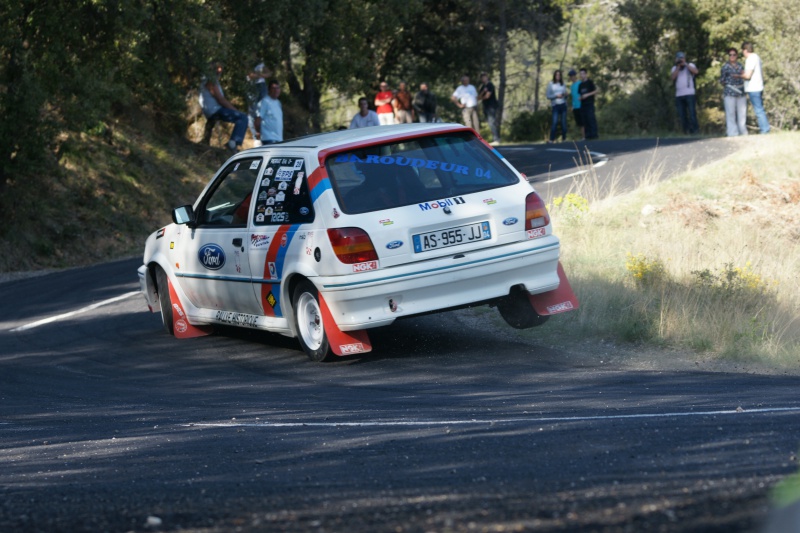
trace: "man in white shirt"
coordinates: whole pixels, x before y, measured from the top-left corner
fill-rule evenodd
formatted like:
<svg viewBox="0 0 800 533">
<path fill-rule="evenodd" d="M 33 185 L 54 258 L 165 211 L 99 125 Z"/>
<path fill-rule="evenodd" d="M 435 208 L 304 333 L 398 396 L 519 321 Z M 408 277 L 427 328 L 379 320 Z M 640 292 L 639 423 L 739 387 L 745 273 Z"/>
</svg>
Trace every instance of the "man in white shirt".
<svg viewBox="0 0 800 533">
<path fill-rule="evenodd" d="M 464 125 L 478 131 L 480 126 L 477 112 L 478 98 L 478 93 L 474 86 L 470 84 L 470 80 L 469 76 L 465 75 L 461 79 L 461 85 L 458 86 L 451 97 L 451 99 L 462 111 L 462 120 Z"/>
<path fill-rule="evenodd" d="M 369 104 L 366 97 L 363 97 L 358 100 L 359 107 L 359 111 L 353 118 L 348 129 L 353 129 L 372 126 L 380 126 L 381 124 L 377 113 L 369 109 Z"/>
<path fill-rule="evenodd" d="M 256 120 L 256 126 L 257 130 L 260 134 L 260 140 L 262 145 L 272 144 L 283 141 L 283 121 L 282 106 L 279 97 L 281 89 L 279 83 L 273 79 L 268 86 L 268 95 L 261 100 L 258 111 L 258 116 Z"/>
<path fill-rule="evenodd" d="M 684 52 L 677 52 L 675 64 L 671 70 L 671 78 L 675 86 L 676 92 L 676 107 L 684 134 L 698 134 L 699 128 L 696 113 L 696 95 L 694 79 L 699 71 L 695 64 L 691 62 L 687 63 Z"/>
<path fill-rule="evenodd" d="M 756 116 L 758 125 L 761 133 L 766 135 L 770 130 L 770 126 L 763 106 L 762 95 L 764 86 L 761 60 L 759 56 L 753 52 L 753 46 L 751 42 L 744 42 L 742 45 L 742 50 L 746 60 L 743 73 L 736 76 L 745 80 L 744 85 L 744 89 L 747 94 L 752 105 Z"/>
</svg>

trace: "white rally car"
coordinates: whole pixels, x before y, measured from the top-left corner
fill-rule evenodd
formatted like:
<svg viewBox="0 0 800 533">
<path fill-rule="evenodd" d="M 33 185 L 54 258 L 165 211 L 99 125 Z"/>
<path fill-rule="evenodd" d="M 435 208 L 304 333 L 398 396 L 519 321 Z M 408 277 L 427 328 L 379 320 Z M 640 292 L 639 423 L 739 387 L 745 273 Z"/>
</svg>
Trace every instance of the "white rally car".
<svg viewBox="0 0 800 533">
<path fill-rule="evenodd" d="M 298 338 L 304 351 L 313 361 L 372 350 L 366 330 L 390 324 L 399 318 L 481 304 L 495 305 L 508 323 L 518 329 L 540 325 L 549 315 L 577 308 L 578 303 L 559 263 L 560 240 L 554 235 L 544 202 L 524 177 L 472 130 L 455 124 L 416 124 L 357 129 L 317 135 L 239 152 L 224 164 L 193 204 L 174 209 L 173 222 L 147 238 L 142 266 L 138 270 L 141 290 L 152 312 L 160 311 L 165 329 L 180 338 L 207 334 L 215 324 L 262 329 Z"/>
</svg>

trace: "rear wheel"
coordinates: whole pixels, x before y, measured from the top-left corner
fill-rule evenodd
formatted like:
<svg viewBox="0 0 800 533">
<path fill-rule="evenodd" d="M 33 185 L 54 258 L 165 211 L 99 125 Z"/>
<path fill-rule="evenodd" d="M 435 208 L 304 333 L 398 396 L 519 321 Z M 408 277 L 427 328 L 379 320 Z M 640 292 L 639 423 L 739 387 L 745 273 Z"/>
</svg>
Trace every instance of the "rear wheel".
<svg viewBox="0 0 800 533">
<path fill-rule="evenodd" d="M 174 335 L 173 314 L 172 304 L 169 289 L 168 278 L 165 272 L 161 267 L 157 266 L 155 269 L 157 290 L 160 306 L 162 322 L 164 328 L 169 334 Z"/>
<path fill-rule="evenodd" d="M 527 291 L 519 287 L 513 287 L 509 295 L 499 300 L 497 304 L 498 310 L 505 321 L 511 326 L 516 329 L 526 329 L 544 324 L 550 317 L 537 314 L 530 302 Z"/>
<path fill-rule="evenodd" d="M 310 359 L 315 362 L 325 361 L 330 356 L 330 345 L 324 327 L 317 288 L 307 280 L 302 280 L 295 288 L 292 298 L 296 328 L 301 346 Z"/>
</svg>

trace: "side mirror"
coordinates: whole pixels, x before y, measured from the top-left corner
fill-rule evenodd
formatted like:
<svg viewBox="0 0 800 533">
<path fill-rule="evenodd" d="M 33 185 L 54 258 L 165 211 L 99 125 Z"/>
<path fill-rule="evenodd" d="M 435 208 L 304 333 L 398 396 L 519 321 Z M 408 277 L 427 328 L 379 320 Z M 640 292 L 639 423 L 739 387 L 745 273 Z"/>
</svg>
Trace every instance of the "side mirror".
<svg viewBox="0 0 800 533">
<path fill-rule="evenodd" d="M 194 221 L 194 214 L 193 209 L 191 205 L 186 205 L 173 209 L 172 215 L 172 219 L 174 223 L 179 224 L 187 224 L 192 228 Z"/>
</svg>

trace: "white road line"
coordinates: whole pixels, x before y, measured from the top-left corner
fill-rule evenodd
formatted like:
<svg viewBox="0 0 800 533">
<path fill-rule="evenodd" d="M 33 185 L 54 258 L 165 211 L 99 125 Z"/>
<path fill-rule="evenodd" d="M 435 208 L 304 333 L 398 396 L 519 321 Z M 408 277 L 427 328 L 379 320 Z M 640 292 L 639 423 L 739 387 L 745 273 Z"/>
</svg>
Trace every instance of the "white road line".
<svg viewBox="0 0 800 533">
<path fill-rule="evenodd" d="M 114 303 L 131 297 L 135 295 L 141 294 L 140 291 L 135 291 L 124 294 L 120 296 L 105 300 L 74 311 L 47 318 L 23 325 L 10 330 L 12 332 L 19 332 L 35 328 L 39 326 L 65 319 L 96 309 L 100 307 Z"/>
<path fill-rule="evenodd" d="M 550 184 L 577 176 L 586 174 L 591 170 L 587 169 L 583 169 L 572 173 L 556 177 L 542 182 L 542 184 Z M 592 161 L 597 161 L 592 164 L 592 168 L 598 168 L 608 163 L 608 156 L 602 153 L 589 151 L 589 153 L 592 157 Z M 580 151 L 573 149 L 548 148 L 545 151 L 562 152 L 571 153 Z"/>
<path fill-rule="evenodd" d="M 486 425 L 527 423 L 534 424 L 560 422 L 595 421 L 630 419 L 642 419 L 731 415 L 794 412 L 800 413 L 800 407 L 778 407 L 770 408 L 683 412 L 590 416 L 492 419 L 446 420 L 395 420 L 352 422 L 237 422 L 211 423 L 197 423 L 183 424 L 182 427 L 223 428 L 248 427 L 253 428 L 284 428 L 307 427 L 427 427 L 461 425 Z"/>
</svg>

